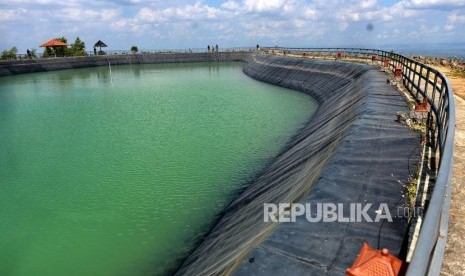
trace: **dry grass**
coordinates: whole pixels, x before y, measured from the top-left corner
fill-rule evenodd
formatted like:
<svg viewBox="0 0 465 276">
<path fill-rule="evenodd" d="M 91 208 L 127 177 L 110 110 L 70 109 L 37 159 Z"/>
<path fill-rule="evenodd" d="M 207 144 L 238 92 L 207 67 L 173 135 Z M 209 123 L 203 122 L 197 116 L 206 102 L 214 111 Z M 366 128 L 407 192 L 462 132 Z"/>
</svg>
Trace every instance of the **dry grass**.
<svg viewBox="0 0 465 276">
<path fill-rule="evenodd" d="M 444 73 L 451 83 L 455 95 L 456 95 L 462 98 L 463 99 L 465 99 L 465 72 L 463 71 L 454 70 L 448 67 L 442 66 L 435 66 L 435 70 L 436 69 Z"/>
</svg>

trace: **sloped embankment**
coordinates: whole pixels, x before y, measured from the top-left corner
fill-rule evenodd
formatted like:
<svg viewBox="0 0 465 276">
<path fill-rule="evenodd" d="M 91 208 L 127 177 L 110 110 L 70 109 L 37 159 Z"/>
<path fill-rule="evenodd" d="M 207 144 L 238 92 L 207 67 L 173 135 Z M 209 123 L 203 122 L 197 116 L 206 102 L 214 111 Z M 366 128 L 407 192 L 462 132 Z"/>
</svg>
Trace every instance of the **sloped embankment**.
<svg viewBox="0 0 465 276">
<path fill-rule="evenodd" d="M 182 275 L 206 275 L 230 273 L 240 264 L 243 258 L 275 228 L 276 223 L 263 223 L 263 203 L 284 203 L 297 202 L 306 196 L 340 145 L 342 140 L 351 128 L 354 120 L 365 112 L 365 98 L 368 92 L 372 68 L 365 65 L 350 63 L 309 60 L 258 55 L 243 67 L 244 73 L 258 80 L 307 93 L 316 99 L 320 105 L 317 111 L 307 125 L 293 137 L 286 148 L 274 161 L 271 165 L 262 172 L 252 184 L 248 187 L 231 203 L 218 223 L 197 248 L 184 262 L 177 274 Z"/>
</svg>

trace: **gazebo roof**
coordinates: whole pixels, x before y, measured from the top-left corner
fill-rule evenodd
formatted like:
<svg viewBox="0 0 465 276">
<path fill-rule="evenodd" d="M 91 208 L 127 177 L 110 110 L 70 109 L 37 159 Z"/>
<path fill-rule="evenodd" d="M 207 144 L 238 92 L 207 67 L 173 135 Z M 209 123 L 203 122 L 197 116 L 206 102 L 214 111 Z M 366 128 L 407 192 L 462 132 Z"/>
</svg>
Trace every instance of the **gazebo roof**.
<svg viewBox="0 0 465 276">
<path fill-rule="evenodd" d="M 67 46 L 67 43 L 65 43 L 57 39 L 52 39 L 46 42 L 39 46 L 42 47 L 60 47 Z"/>
<path fill-rule="evenodd" d="M 103 42 L 100 40 L 99 40 L 95 43 L 94 47 L 107 47 L 107 45 Z"/>
</svg>

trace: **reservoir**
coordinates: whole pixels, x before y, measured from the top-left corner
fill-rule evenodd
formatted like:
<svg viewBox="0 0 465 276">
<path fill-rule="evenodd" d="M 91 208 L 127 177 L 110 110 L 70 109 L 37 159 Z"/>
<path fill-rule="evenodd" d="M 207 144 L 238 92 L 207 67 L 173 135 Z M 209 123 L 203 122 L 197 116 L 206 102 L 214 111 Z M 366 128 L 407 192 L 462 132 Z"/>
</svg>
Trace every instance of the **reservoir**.
<svg viewBox="0 0 465 276">
<path fill-rule="evenodd" d="M 88 68 L 13 76 L 0 78 L 0 275 L 168 275 L 173 273 L 187 255 L 214 224 L 220 214 L 241 190 L 284 149 L 287 143 L 310 119 L 318 104 L 308 95 L 256 81 L 242 74 L 242 63 L 196 63 L 192 64 L 130 65 Z"/>
</svg>

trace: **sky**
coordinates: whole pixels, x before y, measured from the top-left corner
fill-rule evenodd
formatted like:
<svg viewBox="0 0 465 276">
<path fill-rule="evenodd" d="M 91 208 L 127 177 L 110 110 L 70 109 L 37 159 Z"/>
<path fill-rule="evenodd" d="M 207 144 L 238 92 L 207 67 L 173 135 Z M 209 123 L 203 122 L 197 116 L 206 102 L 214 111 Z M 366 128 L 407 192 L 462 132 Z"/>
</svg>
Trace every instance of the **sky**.
<svg viewBox="0 0 465 276">
<path fill-rule="evenodd" d="M 260 45 L 264 46 L 311 47 L 373 47 L 384 48 L 399 44 L 410 45 L 414 44 L 424 48 L 433 43 L 458 43 L 465 44 L 465 0 L 365 0 L 359 1 L 345 0 L 166 0 L 0 0 L 0 51 L 16 46 L 19 53 L 25 53 L 27 49 L 34 48 L 41 52 L 39 45 L 50 39 L 63 36 L 73 43 L 77 36 L 86 43 L 86 50 L 92 51 L 93 44 L 99 39 L 105 42 L 110 50 L 129 50 L 132 45 L 136 45 L 140 50 L 157 49 L 174 49 L 205 48 L 209 45 L 217 44 L 221 47 L 238 47 Z"/>
</svg>

